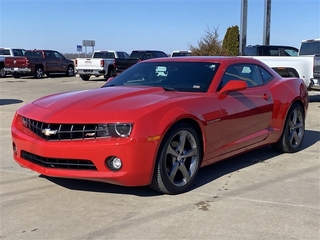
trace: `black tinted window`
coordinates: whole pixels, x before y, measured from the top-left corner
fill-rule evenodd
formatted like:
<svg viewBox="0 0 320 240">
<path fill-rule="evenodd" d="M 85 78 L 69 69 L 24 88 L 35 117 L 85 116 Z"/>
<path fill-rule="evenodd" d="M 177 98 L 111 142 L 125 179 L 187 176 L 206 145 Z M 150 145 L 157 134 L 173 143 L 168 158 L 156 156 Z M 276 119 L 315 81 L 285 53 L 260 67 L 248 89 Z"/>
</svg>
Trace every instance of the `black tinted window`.
<svg viewBox="0 0 320 240">
<path fill-rule="evenodd" d="M 43 57 L 42 52 L 38 51 L 26 51 L 25 54 L 26 57 L 41 57 L 42 58 Z"/>
<path fill-rule="evenodd" d="M 129 55 L 125 52 L 117 52 L 118 57 L 121 58 L 129 58 Z"/>
<path fill-rule="evenodd" d="M 303 42 L 301 45 L 299 55 L 309 55 L 320 54 L 320 41 L 314 41 L 312 42 Z"/>
<path fill-rule="evenodd" d="M 95 52 L 93 58 L 102 58 L 109 59 L 107 58 L 111 59 L 114 59 L 115 57 L 113 52 Z"/>
<path fill-rule="evenodd" d="M 246 47 L 244 50 L 244 55 L 247 56 L 256 56 L 257 54 L 257 50 L 256 46 L 251 46 L 253 47 Z"/>
</svg>

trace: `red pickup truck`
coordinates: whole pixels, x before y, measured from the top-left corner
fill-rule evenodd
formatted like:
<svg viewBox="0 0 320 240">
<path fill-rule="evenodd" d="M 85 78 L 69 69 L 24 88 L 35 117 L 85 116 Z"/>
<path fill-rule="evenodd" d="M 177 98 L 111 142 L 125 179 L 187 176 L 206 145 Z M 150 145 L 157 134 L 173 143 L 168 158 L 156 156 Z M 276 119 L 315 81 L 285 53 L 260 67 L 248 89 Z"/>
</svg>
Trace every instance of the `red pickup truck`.
<svg viewBox="0 0 320 240">
<path fill-rule="evenodd" d="M 68 59 L 60 53 L 56 51 L 52 50 L 26 50 L 24 57 L 6 57 L 4 61 L 5 69 L 6 72 L 10 72 L 14 78 L 18 78 L 23 75 L 30 75 L 36 78 L 42 78 L 45 74 L 49 77 L 50 75 L 57 74 L 62 74 L 68 76 L 74 76 L 74 63 L 72 60 Z"/>
</svg>

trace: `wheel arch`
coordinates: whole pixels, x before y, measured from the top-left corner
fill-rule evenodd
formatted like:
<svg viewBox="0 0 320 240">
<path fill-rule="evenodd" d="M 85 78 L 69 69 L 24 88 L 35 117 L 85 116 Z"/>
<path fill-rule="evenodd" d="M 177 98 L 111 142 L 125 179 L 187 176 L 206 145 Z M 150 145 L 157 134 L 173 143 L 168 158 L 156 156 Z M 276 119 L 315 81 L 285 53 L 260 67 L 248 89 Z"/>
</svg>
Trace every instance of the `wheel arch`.
<svg viewBox="0 0 320 240">
<path fill-rule="evenodd" d="M 280 137 L 284 130 L 285 124 L 288 117 L 288 115 L 292 106 L 296 103 L 301 106 L 302 110 L 303 110 L 304 118 L 306 117 L 306 110 L 304 106 L 303 101 L 302 99 L 294 99 L 296 100 L 292 101 L 290 105 L 288 106 L 286 111 L 278 118 L 283 119 L 283 121 L 281 121 L 281 125 L 277 127 L 281 128 L 280 129 L 280 131 L 281 133 L 278 138 L 280 138 Z"/>
<path fill-rule="evenodd" d="M 157 151 L 160 149 L 164 139 L 166 135 L 169 131 L 171 129 L 178 125 L 186 123 L 187 124 L 194 128 L 198 135 L 200 141 L 201 147 L 201 159 L 200 164 L 201 164 L 203 159 L 205 148 L 205 139 L 203 131 L 199 123 L 199 122 L 192 118 L 184 117 L 186 118 L 183 118 L 179 119 L 166 128 L 165 132 L 162 135 L 162 137 L 158 148 Z"/>
<path fill-rule="evenodd" d="M 41 68 L 44 72 L 44 65 L 42 64 L 36 64 L 34 67 L 34 72 L 35 72 L 37 68 Z"/>
</svg>

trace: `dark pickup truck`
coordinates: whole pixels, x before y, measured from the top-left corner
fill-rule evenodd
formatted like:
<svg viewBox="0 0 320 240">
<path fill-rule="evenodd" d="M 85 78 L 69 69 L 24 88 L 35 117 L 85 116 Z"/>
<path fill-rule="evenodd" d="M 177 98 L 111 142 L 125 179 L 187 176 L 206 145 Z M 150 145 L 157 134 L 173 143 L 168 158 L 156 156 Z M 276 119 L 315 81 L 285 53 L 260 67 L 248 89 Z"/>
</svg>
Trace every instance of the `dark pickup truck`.
<svg viewBox="0 0 320 240">
<path fill-rule="evenodd" d="M 244 50 L 244 55 L 247 56 L 298 56 L 299 49 L 296 48 L 291 46 L 273 45 L 248 45 Z"/>
<path fill-rule="evenodd" d="M 53 50 L 27 50 L 23 57 L 6 57 L 4 61 L 5 69 L 6 72 L 10 72 L 14 78 L 18 78 L 23 75 L 29 75 L 35 78 L 42 78 L 45 74 L 49 77 L 50 75 L 57 74 L 62 74 L 68 76 L 74 76 L 74 63 L 72 60 L 68 59 L 58 52 Z"/>
<path fill-rule="evenodd" d="M 141 61 L 153 58 L 168 57 L 168 55 L 161 51 L 155 50 L 134 50 L 130 55 L 130 57 L 128 58 L 116 58 L 114 64 L 114 75 L 116 75 L 120 73 L 128 68 L 133 65 Z"/>
</svg>

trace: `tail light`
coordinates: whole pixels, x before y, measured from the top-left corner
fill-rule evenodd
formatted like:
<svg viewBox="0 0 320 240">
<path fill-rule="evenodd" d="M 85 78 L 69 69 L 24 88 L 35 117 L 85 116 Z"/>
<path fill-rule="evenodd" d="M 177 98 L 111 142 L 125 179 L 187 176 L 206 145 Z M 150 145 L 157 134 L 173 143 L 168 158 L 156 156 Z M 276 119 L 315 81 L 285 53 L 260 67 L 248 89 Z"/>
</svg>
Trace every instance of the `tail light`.
<svg viewBox="0 0 320 240">
<path fill-rule="evenodd" d="M 78 66 L 78 60 L 76 58 L 75 62 L 75 65 Z"/>
<path fill-rule="evenodd" d="M 100 67 L 103 67 L 104 65 L 104 60 L 100 60 Z"/>
</svg>

